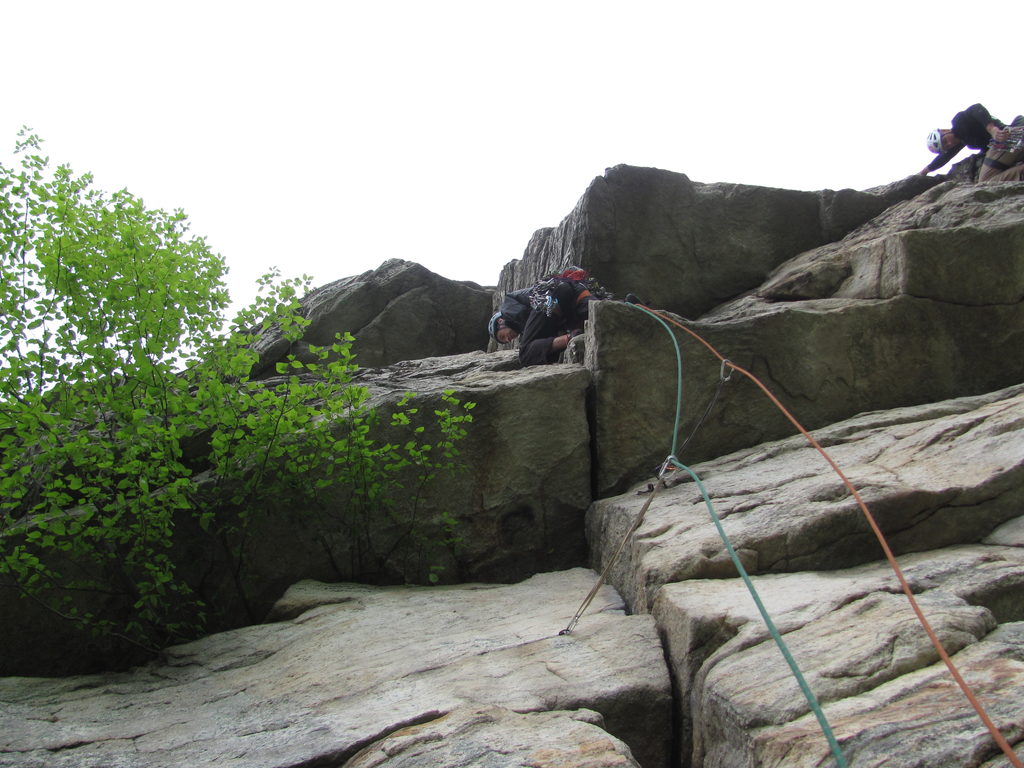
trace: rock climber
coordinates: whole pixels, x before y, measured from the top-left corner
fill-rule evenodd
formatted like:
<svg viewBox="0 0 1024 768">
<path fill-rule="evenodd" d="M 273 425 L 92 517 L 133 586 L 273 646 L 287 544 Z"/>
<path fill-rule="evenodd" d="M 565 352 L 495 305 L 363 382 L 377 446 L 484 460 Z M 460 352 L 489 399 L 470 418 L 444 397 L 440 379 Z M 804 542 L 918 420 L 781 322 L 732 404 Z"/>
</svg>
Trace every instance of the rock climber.
<svg viewBox="0 0 1024 768">
<path fill-rule="evenodd" d="M 989 113 L 980 102 L 954 115 L 950 129 L 940 128 L 931 131 L 927 138 L 927 146 L 930 151 L 938 155 L 930 164 L 920 171 L 918 175 L 926 175 L 941 168 L 956 156 L 965 146 L 984 151 L 984 156 L 978 182 L 1024 180 L 1024 142 L 1011 133 L 1011 129 L 1019 127 L 1024 129 L 1024 116 L 1018 116 L 1009 127 Z"/>
<path fill-rule="evenodd" d="M 557 275 L 547 278 L 534 286 L 506 294 L 498 311 L 490 319 L 488 329 L 490 336 L 500 344 L 509 344 L 519 338 L 519 359 L 523 366 L 555 363 L 573 337 L 581 333 L 589 312 L 589 303 L 598 298 L 588 285 L 586 272 L 577 268 L 570 268 Z"/>
</svg>

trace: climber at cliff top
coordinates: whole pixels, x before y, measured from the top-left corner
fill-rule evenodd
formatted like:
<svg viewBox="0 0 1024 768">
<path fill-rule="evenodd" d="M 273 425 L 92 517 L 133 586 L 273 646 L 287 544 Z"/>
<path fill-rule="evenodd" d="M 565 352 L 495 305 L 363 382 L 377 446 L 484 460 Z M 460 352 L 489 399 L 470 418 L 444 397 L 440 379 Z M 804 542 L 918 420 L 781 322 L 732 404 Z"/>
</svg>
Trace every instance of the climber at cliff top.
<svg viewBox="0 0 1024 768">
<path fill-rule="evenodd" d="M 925 175 L 944 166 L 966 146 L 973 149 L 986 150 L 978 181 L 1015 181 L 1024 179 L 1024 142 L 1018 141 L 1016 136 L 1011 137 L 1011 132 L 1003 122 L 993 117 L 983 105 L 975 104 L 953 116 L 951 129 L 939 128 L 930 132 L 927 138 L 928 149 L 938 155 L 930 164 L 920 171 L 918 175 Z M 1010 127 L 1024 127 L 1024 116 L 1017 116 Z"/>
<path fill-rule="evenodd" d="M 488 330 L 490 336 L 500 344 L 511 344 L 516 338 L 520 339 L 519 358 L 523 366 L 547 364 L 556 362 L 573 337 L 581 333 L 589 312 L 589 303 L 598 298 L 590 289 L 586 272 L 577 268 L 569 268 L 558 275 L 547 278 L 536 285 L 506 294 L 498 311 L 489 319 Z"/>
</svg>

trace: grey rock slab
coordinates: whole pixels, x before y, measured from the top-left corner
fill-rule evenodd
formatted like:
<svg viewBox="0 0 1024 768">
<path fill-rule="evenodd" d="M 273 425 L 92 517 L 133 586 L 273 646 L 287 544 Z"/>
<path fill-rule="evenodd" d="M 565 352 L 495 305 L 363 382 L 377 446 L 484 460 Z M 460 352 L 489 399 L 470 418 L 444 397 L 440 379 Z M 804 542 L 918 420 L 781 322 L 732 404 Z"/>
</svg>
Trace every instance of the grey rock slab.
<svg viewBox="0 0 1024 768">
<path fill-rule="evenodd" d="M 435 720 L 402 729 L 367 747 L 345 763 L 343 768 L 421 768 L 425 765 L 452 768 L 511 768 L 521 766 L 541 768 L 640 768 L 628 747 L 602 729 L 603 718 L 594 711 L 517 713 L 500 707 L 460 708 Z"/>
<path fill-rule="evenodd" d="M 682 757 L 696 765 L 728 766 L 744 764 L 765 732 L 791 727 L 810 743 L 820 758 L 828 749 L 816 720 L 808 714 L 810 707 L 766 627 L 746 586 L 735 579 L 696 580 L 667 585 L 659 593 L 654 608 L 678 689 L 688 692 L 678 699 Z M 830 572 L 779 574 L 751 577 L 760 598 L 814 694 L 830 714 L 841 702 L 860 701 L 858 711 L 869 710 L 877 692 L 926 670 L 934 678 L 938 657 L 887 562 Z M 1024 552 L 1017 548 L 971 545 L 900 557 L 902 569 L 923 613 L 949 654 L 989 641 L 992 632 L 1024 619 Z M 951 717 L 971 718 L 973 713 L 962 694 Z M 1012 698 L 1022 678 L 997 695 Z M 894 764 L 904 765 L 904 752 L 894 753 Z M 863 715 L 866 723 L 874 722 L 877 714 L 871 711 Z M 850 721 L 848 728 L 867 727 Z"/>
<path fill-rule="evenodd" d="M 1020 302 L 1024 292 L 1024 184 L 943 184 L 893 207 L 847 235 L 843 240 L 810 250 L 779 266 L 755 292 L 758 300 L 781 301 L 835 297 L 888 298 L 903 293 L 954 303 L 981 304 Z"/>
<path fill-rule="evenodd" d="M 979 541 L 1024 511 L 1024 391 L 1016 387 L 982 397 L 864 415 L 812 433 L 857 489 L 895 553 L 911 552 Z M 877 559 L 883 552 L 863 513 L 827 461 L 800 435 L 694 466 L 741 561 L 750 573 L 838 569 Z M 732 577 L 736 572 L 696 484 L 680 471 L 678 484 L 657 493 L 642 523 L 609 576 L 634 610 L 645 611 L 662 585 L 686 579 Z M 630 492 L 593 503 L 586 522 L 596 568 L 603 569 L 647 501 L 646 484 Z"/>
<path fill-rule="evenodd" d="M 1007 768 L 1011 765 L 943 663 L 939 663 L 901 677 L 864 694 L 825 707 L 825 712 L 850 768 L 897 764 L 903 768 L 960 768 L 965 765 L 986 768 Z M 982 640 L 954 655 L 951 659 L 986 712 L 1020 759 L 1024 756 L 1024 713 L 1019 703 L 1024 695 L 1024 623 L 1003 625 Z M 784 726 L 766 728 L 756 734 L 743 759 L 768 768 L 809 768 L 831 762 L 818 725 L 807 716 Z M 706 760 L 706 768 L 735 766 L 726 755 L 722 761 Z"/>
<path fill-rule="evenodd" d="M 647 733 L 670 731 L 670 695 L 668 674 L 651 616 L 623 616 L 621 600 L 611 588 L 605 587 L 573 635 L 558 635 L 596 579 L 591 571 L 579 569 L 538 576 L 516 585 L 473 585 L 437 588 L 306 585 L 298 600 L 311 608 L 286 621 L 234 630 L 166 650 L 163 661 L 130 672 L 59 679 L 5 678 L 0 681 L 0 765 L 27 768 L 210 765 L 263 766 L 340 764 L 363 748 L 403 728 L 434 720 L 463 707 L 500 706 L 520 713 L 586 709 L 601 713 L 608 731 L 628 744 L 645 767 L 667 764 L 667 742 L 649 742 Z M 320 588 L 323 605 L 313 596 Z"/>
</svg>

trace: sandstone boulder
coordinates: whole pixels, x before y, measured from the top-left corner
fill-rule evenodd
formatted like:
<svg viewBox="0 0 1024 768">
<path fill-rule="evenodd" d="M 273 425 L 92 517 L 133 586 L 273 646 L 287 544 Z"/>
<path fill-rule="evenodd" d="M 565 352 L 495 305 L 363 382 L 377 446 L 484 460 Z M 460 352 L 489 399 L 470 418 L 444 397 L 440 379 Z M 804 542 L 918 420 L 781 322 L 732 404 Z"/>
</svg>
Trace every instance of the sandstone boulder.
<svg viewBox="0 0 1024 768">
<path fill-rule="evenodd" d="M 163 660 L 130 672 L 61 679 L 0 679 L 0 765 L 39 768 L 130 765 L 139 768 L 228 764 L 248 768 L 288 765 L 459 765 L 434 761 L 439 754 L 477 755 L 488 764 L 509 765 L 502 750 L 533 757 L 536 765 L 668 765 L 666 742 L 650 740 L 649 733 L 670 730 L 670 689 L 660 644 L 651 617 L 623 615 L 621 601 L 611 588 L 603 587 L 585 627 L 565 637 L 558 634 L 595 580 L 593 572 L 579 569 L 540 576 L 512 586 L 472 585 L 442 588 L 377 588 L 353 585 L 304 585 L 298 601 L 306 609 L 289 619 L 221 634 L 167 650 Z M 291 598 L 283 612 L 295 613 L 297 600 Z M 537 729 L 536 740 L 529 740 L 523 728 Z M 579 761 L 556 762 L 560 754 Z"/>
<path fill-rule="evenodd" d="M 448 280 L 413 262 L 391 258 L 375 270 L 341 279 L 316 289 L 301 300 L 302 310 L 310 324 L 301 340 L 293 344 L 284 339 L 276 328 L 268 331 L 255 342 L 254 347 L 261 356 L 253 374 L 256 378 L 276 375 L 275 364 L 290 355 L 308 363 L 315 360 L 308 350 L 309 345 L 330 346 L 337 333 L 350 332 L 356 339 L 352 349 L 361 367 L 381 367 L 403 360 L 458 354 L 485 349 L 488 342 L 486 328 L 493 292 L 474 283 Z"/>
</svg>

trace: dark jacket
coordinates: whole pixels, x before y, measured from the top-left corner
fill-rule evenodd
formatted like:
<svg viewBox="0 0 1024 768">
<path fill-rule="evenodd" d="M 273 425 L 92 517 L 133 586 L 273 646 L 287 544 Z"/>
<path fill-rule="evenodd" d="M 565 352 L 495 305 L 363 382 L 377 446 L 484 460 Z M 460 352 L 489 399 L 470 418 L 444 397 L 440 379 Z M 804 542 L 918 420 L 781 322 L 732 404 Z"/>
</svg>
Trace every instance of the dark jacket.
<svg viewBox="0 0 1024 768">
<path fill-rule="evenodd" d="M 986 128 L 989 123 L 993 123 L 1000 128 L 1005 128 L 1005 124 L 993 117 L 983 105 L 979 103 L 971 106 L 955 115 L 952 121 L 952 131 L 967 147 L 978 150 L 986 150 L 991 137 Z M 937 170 L 945 165 L 959 153 L 962 147 L 958 147 L 939 154 L 928 166 L 928 172 Z"/>
<path fill-rule="evenodd" d="M 528 311 L 520 338 L 519 359 L 523 366 L 541 365 L 557 362 L 562 352 L 552 349 L 555 337 L 568 333 L 581 331 L 589 313 L 589 302 L 592 298 L 585 285 L 576 280 L 553 280 L 548 293 L 559 303 L 559 313 L 548 315 L 543 307 Z M 529 307 L 529 296 L 532 289 L 525 289 L 527 306 Z M 502 308 L 503 316 L 505 305 L 503 301 Z"/>
<path fill-rule="evenodd" d="M 499 307 L 502 317 L 507 325 L 517 332 L 521 334 L 525 328 L 527 320 L 531 312 L 530 295 L 533 288 L 526 288 L 507 293 Z"/>
</svg>

